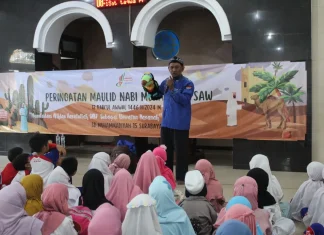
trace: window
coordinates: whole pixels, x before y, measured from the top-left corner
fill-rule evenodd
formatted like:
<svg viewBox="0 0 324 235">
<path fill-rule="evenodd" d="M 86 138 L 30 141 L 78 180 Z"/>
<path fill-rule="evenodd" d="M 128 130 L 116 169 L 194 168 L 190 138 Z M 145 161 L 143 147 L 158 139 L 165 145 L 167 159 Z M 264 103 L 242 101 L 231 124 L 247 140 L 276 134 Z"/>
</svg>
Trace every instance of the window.
<svg viewBox="0 0 324 235">
<path fill-rule="evenodd" d="M 248 87 L 247 86 L 247 82 L 244 82 L 244 88 Z"/>
</svg>

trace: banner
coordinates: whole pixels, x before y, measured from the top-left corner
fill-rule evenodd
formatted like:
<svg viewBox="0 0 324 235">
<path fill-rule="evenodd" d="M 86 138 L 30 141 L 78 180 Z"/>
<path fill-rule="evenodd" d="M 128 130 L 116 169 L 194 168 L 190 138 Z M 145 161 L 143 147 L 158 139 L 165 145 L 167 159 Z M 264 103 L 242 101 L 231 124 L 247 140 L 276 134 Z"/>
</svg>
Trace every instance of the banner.
<svg viewBox="0 0 324 235">
<path fill-rule="evenodd" d="M 169 76 L 168 67 L 142 68 L 89 70 L 36 72 L 30 73 L 12 73 L 0 74 L 0 132 L 26 132 L 57 133 L 84 135 L 95 135 L 110 136 L 127 135 L 141 137 L 160 137 L 160 131 L 163 107 L 163 100 L 155 101 L 149 101 L 141 85 L 141 77 L 146 71 L 154 74 L 156 80 L 160 83 Z M 193 138 L 231 139 L 236 138 L 274 140 L 304 140 L 306 131 L 306 118 L 307 90 L 306 83 L 307 75 L 304 62 L 271 62 L 267 63 L 239 64 L 225 64 L 190 66 L 185 67 L 184 75 L 194 82 L 195 90 L 192 99 L 192 111 L 190 135 Z"/>
</svg>

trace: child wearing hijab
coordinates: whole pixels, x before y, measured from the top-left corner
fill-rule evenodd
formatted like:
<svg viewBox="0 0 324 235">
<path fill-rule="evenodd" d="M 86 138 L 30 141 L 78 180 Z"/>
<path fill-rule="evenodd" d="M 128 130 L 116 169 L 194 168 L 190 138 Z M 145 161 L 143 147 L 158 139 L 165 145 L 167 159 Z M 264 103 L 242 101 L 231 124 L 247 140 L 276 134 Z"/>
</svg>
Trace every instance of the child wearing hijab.
<svg viewBox="0 0 324 235">
<path fill-rule="evenodd" d="M 158 165 L 159 168 L 162 176 L 165 177 L 170 184 L 172 188 L 172 190 L 175 190 L 176 186 L 174 175 L 170 168 L 169 168 L 165 165 L 167 160 L 167 154 L 166 149 L 167 149 L 165 145 L 160 145 L 162 146 L 157 147 L 153 150 L 153 154 L 155 155 Z"/>
<path fill-rule="evenodd" d="M 66 185 L 68 189 L 69 195 L 68 205 L 71 207 L 78 206 L 79 204 L 79 199 L 81 195 L 80 190 L 75 187 L 74 185 L 70 183 L 70 177 L 74 176 L 76 174 L 78 166 L 78 162 L 76 158 L 74 157 L 67 157 L 62 160 L 61 165 L 62 166 L 57 166 L 51 173 L 48 178 L 47 185 L 53 184 L 54 183 L 58 183 Z"/>
<path fill-rule="evenodd" d="M 122 224 L 120 218 L 121 216 L 119 210 L 110 204 L 109 203 L 105 203 L 98 207 L 98 208 L 88 227 L 88 234 L 91 235 L 122 235 L 122 231 L 121 228 Z"/>
<path fill-rule="evenodd" d="M 113 178 L 113 174 L 108 168 L 111 163 L 110 157 L 109 154 L 108 154 L 104 152 L 99 152 L 94 155 L 89 165 L 88 169 L 96 169 L 100 171 L 103 175 L 104 176 L 105 188 L 105 194 L 107 194 L 109 190 Z"/>
<path fill-rule="evenodd" d="M 185 180 L 185 189 L 187 198 L 178 205 L 185 210 L 187 214 L 190 219 L 196 234 L 201 235 L 210 235 L 213 231 L 213 225 L 217 218 L 217 214 L 215 210 L 210 203 L 206 198 L 207 192 L 207 188 L 203 177 L 199 170 L 194 170 L 186 173 Z"/>
<path fill-rule="evenodd" d="M 13 178 L 12 183 L 15 182 L 21 182 L 21 179 L 26 176 L 30 174 L 31 170 L 31 165 L 29 159 L 29 154 L 20 154 L 13 160 L 12 164 L 15 169 L 17 172 L 16 176 Z"/>
<path fill-rule="evenodd" d="M 128 170 L 128 169 L 130 165 L 131 161 L 130 157 L 126 154 L 120 154 L 114 161 L 113 163 L 109 165 L 109 169 L 112 173 L 114 176 L 119 170 L 124 169 Z"/>
<path fill-rule="evenodd" d="M 158 166 L 157 161 L 152 151 L 148 150 L 150 151 L 148 151 L 142 155 L 139 161 L 135 172 L 134 179 L 135 184 L 140 187 L 140 188 L 143 192 L 144 193 L 148 193 L 148 190 L 150 185 L 156 176 L 157 176 L 161 175 L 160 170 Z"/>
<path fill-rule="evenodd" d="M 41 229 L 43 225 L 43 222 L 33 217 L 29 217 L 24 209 L 27 199 L 25 190 L 20 183 L 13 183 L 8 186 L 0 190 L 0 234 L 3 235 L 41 235 Z"/>
<path fill-rule="evenodd" d="M 103 174 L 99 170 L 95 169 L 91 169 L 84 175 L 82 183 L 82 195 L 80 199 L 80 206 L 73 207 L 69 209 L 69 213 L 72 215 L 73 221 L 79 225 L 79 235 L 88 235 L 88 227 L 92 218 L 96 211 L 98 207 L 105 203 L 113 204 L 106 199 L 104 192 L 104 183 L 105 185 Z"/>
<path fill-rule="evenodd" d="M 45 189 L 42 195 L 42 199 L 44 210 L 36 214 L 35 217 L 39 219 L 44 222 L 44 224 L 41 230 L 43 235 L 60 235 L 62 234 L 77 235 L 77 231 L 75 230 L 74 225 L 72 220 L 69 216 L 68 205 L 68 189 L 65 185 L 61 184 L 53 183 L 55 184 L 48 185 Z"/>
<path fill-rule="evenodd" d="M 223 189 L 221 184 L 216 178 L 214 169 L 212 165 L 208 160 L 202 159 L 196 163 L 195 168 L 195 169 L 200 171 L 202 174 L 207 185 L 207 195 L 206 197 L 208 201 L 212 204 L 215 209 L 218 214 L 222 208 L 223 208 L 225 203 L 225 199 L 223 195 Z"/>
<path fill-rule="evenodd" d="M 29 144 L 31 148 L 34 153 L 30 158 L 30 162 L 32 169 L 31 174 L 36 174 L 40 175 L 43 179 L 44 187 L 47 183 L 47 180 L 50 174 L 61 160 L 60 158 L 60 154 L 64 154 L 66 153 L 65 149 L 61 146 L 54 144 L 49 144 L 48 139 L 45 135 L 40 135 L 42 134 L 37 133 L 29 140 Z"/>
<path fill-rule="evenodd" d="M 228 220 L 219 227 L 216 232 L 216 235 L 239 235 L 252 235 L 252 233 L 249 227 L 245 224 L 237 220 Z"/>
<path fill-rule="evenodd" d="M 294 235 L 295 233 L 296 228 L 295 224 L 292 220 L 282 217 L 281 218 L 277 220 L 275 224 L 273 225 L 272 234 L 275 235 Z"/>
<path fill-rule="evenodd" d="M 302 184 L 297 191 L 292 200 L 290 204 L 291 208 L 291 214 L 292 218 L 298 221 L 302 221 L 301 210 L 304 208 L 309 208 L 309 206 L 314 195 L 318 189 L 324 186 L 322 173 L 324 168 L 323 164 L 319 162 L 311 162 L 307 167 L 307 173 L 309 177 L 309 179 Z"/>
<path fill-rule="evenodd" d="M 313 224 L 307 228 L 305 232 L 303 233 L 306 235 L 324 235 L 324 229 L 323 225 L 318 223 L 315 223 Z"/>
<path fill-rule="evenodd" d="M 21 184 L 24 188 L 26 192 L 27 200 L 25 206 L 25 210 L 29 216 L 32 216 L 37 213 L 43 210 L 43 207 L 41 199 L 41 195 L 43 192 L 43 182 L 42 178 L 38 175 L 29 175 L 25 177 L 21 180 Z"/>
<path fill-rule="evenodd" d="M 156 205 L 159 222 L 161 226 L 164 235 L 180 235 L 178 234 L 194 235 L 196 234 L 192 226 L 191 222 L 186 213 L 183 209 L 176 204 L 174 199 L 171 185 L 167 181 L 163 176 L 157 176 L 153 181 L 149 188 L 149 195 L 156 200 L 157 204 Z"/>
<path fill-rule="evenodd" d="M 120 210 L 121 214 L 122 221 L 124 220 L 127 210 L 127 204 L 136 196 L 142 193 L 141 189 L 136 185 L 135 185 L 131 175 L 130 174 L 127 170 L 123 169 L 120 169 L 116 174 L 112 182 L 111 187 L 107 195 L 106 194 L 107 199 L 111 201 L 114 205 L 116 207 Z"/>
<path fill-rule="evenodd" d="M 256 168 L 260 168 L 264 170 L 268 175 L 269 179 L 269 182 L 267 190 L 274 198 L 277 201 L 275 202 L 280 202 L 284 196 L 281 186 L 279 182 L 276 177 L 277 176 L 272 175 L 272 174 L 268 158 L 264 155 L 260 154 L 256 154 L 251 160 L 249 164 L 250 168 L 251 169 Z"/>
<path fill-rule="evenodd" d="M 146 194 L 140 194 L 131 200 L 131 202 L 127 206 L 127 212 L 124 221 L 122 225 L 122 235 L 163 235 L 158 219 L 156 208 L 156 202 L 153 198 Z"/>
<path fill-rule="evenodd" d="M 319 223 L 320 218 L 324 211 L 324 187 L 320 187 L 316 192 L 313 197 L 310 204 L 306 214 L 304 218 L 303 216 L 303 221 L 306 227 L 310 226 L 310 225 L 315 223 Z M 322 172 L 322 176 L 324 179 L 324 168 Z"/>
<path fill-rule="evenodd" d="M 253 235 L 263 235 L 263 231 L 262 233 L 261 229 L 257 229 L 256 219 L 254 214 L 252 210 L 246 206 L 238 204 L 236 204 L 227 210 L 225 217 L 225 221 L 230 220 L 237 220 L 242 222 L 246 224 L 250 229 Z"/>
<path fill-rule="evenodd" d="M 234 196 L 227 205 L 226 208 L 222 209 L 217 220 L 216 225 L 220 226 L 219 225 L 223 223 L 225 214 L 230 205 L 239 204 L 245 205 L 252 209 L 255 213 L 257 222 L 265 235 L 272 235 L 270 220 L 270 213 L 266 210 L 260 209 L 258 206 L 258 186 L 256 181 L 252 177 L 244 176 L 238 179 L 237 179 L 234 185 Z M 247 198 L 251 206 L 251 207 L 243 203 Z"/>
<path fill-rule="evenodd" d="M 10 185 L 12 181 L 18 172 L 14 167 L 12 163 L 17 156 L 23 153 L 23 149 L 19 147 L 17 147 L 10 149 L 8 152 L 8 160 L 10 161 L 5 167 L 1 173 L 1 176 L 2 182 L 0 182 L 0 190 L 2 186 Z"/>
<path fill-rule="evenodd" d="M 82 183 L 83 190 L 82 191 L 82 200 L 83 206 L 88 207 L 94 213 L 97 208 L 102 204 L 104 203 L 108 203 L 113 204 L 108 200 L 106 199 L 104 189 L 104 184 L 105 184 L 103 175 L 99 170 L 95 169 L 91 169 L 84 175 Z"/>
</svg>

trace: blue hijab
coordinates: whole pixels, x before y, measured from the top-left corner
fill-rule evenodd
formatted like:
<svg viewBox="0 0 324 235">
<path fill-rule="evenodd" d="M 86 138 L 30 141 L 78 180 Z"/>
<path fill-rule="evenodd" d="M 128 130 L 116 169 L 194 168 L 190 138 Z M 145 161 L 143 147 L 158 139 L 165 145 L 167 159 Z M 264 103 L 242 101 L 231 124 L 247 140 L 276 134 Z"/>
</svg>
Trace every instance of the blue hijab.
<svg viewBox="0 0 324 235">
<path fill-rule="evenodd" d="M 163 235 L 175 235 L 182 234 L 191 235 L 195 235 L 195 232 L 187 215 L 185 211 L 175 203 L 174 195 L 171 186 L 166 179 L 162 176 L 157 176 L 150 185 L 149 190 L 149 195 L 156 200 L 156 206 L 159 222 L 161 226 Z"/>
<path fill-rule="evenodd" d="M 315 223 L 313 224 L 309 227 L 307 229 L 304 233 L 305 235 L 307 230 L 308 231 L 312 232 L 316 235 L 323 235 L 324 233 L 324 229 L 323 225 L 318 223 Z"/>
<path fill-rule="evenodd" d="M 242 196 L 236 196 L 231 199 L 230 200 L 226 206 L 226 210 L 229 210 L 233 205 L 240 204 L 246 206 L 252 210 L 252 206 L 248 199 L 246 197 Z"/>
<path fill-rule="evenodd" d="M 217 229 L 216 234 L 217 235 L 252 235 L 252 233 L 249 227 L 245 224 L 237 220 L 229 220 L 225 222 Z"/>
</svg>

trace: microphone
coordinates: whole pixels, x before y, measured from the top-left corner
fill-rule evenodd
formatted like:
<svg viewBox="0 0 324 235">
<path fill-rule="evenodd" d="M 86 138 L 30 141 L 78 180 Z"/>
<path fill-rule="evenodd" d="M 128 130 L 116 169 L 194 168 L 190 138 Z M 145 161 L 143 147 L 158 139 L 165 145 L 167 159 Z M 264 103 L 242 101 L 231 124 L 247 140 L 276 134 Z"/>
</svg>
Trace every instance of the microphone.
<svg viewBox="0 0 324 235">
<path fill-rule="evenodd" d="M 169 89 L 169 86 L 166 86 L 165 93 L 167 93 Z M 173 77 L 171 75 L 168 79 L 169 81 L 169 79 L 173 79 Z"/>
</svg>

